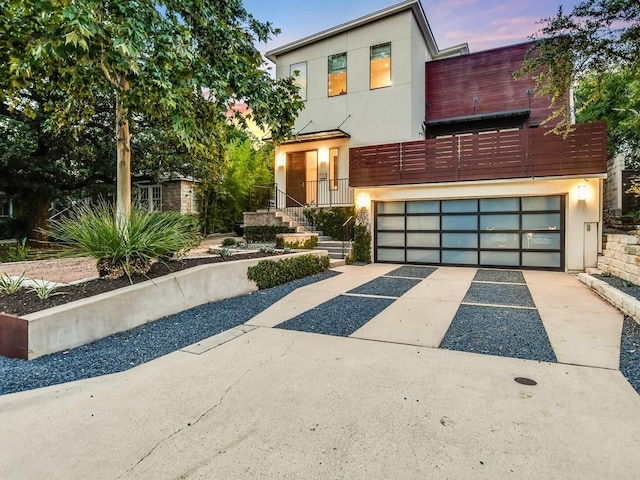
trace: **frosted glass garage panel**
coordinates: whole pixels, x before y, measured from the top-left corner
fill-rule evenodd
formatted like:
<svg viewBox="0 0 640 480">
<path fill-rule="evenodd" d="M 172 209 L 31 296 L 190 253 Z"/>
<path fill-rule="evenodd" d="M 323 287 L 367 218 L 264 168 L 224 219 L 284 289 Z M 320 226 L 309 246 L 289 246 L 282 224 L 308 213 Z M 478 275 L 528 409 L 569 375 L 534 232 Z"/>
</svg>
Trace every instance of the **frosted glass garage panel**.
<svg viewBox="0 0 640 480">
<path fill-rule="evenodd" d="M 407 216 L 407 230 L 432 230 L 436 231 L 440 229 L 440 220 L 439 216 Z"/>
<path fill-rule="evenodd" d="M 441 263 L 448 264 L 470 264 L 468 265 L 478 264 L 478 253 L 475 251 L 464 251 L 446 250 L 442 250 L 442 259 Z"/>
<path fill-rule="evenodd" d="M 493 199 L 480 199 L 480 212 L 494 212 L 519 211 L 519 198 L 497 198 Z"/>
<path fill-rule="evenodd" d="M 442 201 L 442 213 L 456 213 L 477 212 L 478 201 L 474 199 L 470 200 L 450 200 Z"/>
<path fill-rule="evenodd" d="M 560 253 L 550 252 L 522 252 L 522 265 L 526 267 L 541 267 L 560 268 L 561 257 Z"/>
<path fill-rule="evenodd" d="M 560 210 L 561 206 L 560 196 L 551 196 L 547 197 L 522 197 L 522 211 L 537 211 L 556 210 Z"/>
<path fill-rule="evenodd" d="M 438 250 L 407 250 L 407 262 L 412 263 L 440 263 L 440 254 Z"/>
<path fill-rule="evenodd" d="M 403 249 L 399 249 L 377 248 L 377 260 L 385 262 L 405 262 L 405 257 Z"/>
<path fill-rule="evenodd" d="M 455 234 L 443 233 L 442 236 L 442 246 L 445 248 L 477 248 L 478 244 L 478 237 L 476 233 L 470 234 L 461 234 L 453 233 Z"/>
<path fill-rule="evenodd" d="M 519 238 L 519 233 L 482 233 L 480 239 L 480 244 L 481 248 L 496 249 L 520 249 Z"/>
<path fill-rule="evenodd" d="M 555 233 L 538 233 L 531 232 L 529 233 L 522 234 L 522 249 L 527 249 L 561 250 L 561 237 L 559 232 Z"/>
<path fill-rule="evenodd" d="M 478 217 L 475 215 L 459 215 L 455 216 L 442 216 L 442 230 L 474 230 L 474 231 L 478 229 Z"/>
<path fill-rule="evenodd" d="M 404 247 L 405 238 L 404 233 L 390 233 L 380 232 L 377 236 L 377 245 L 380 247 Z"/>
<path fill-rule="evenodd" d="M 381 202 L 376 204 L 377 212 L 379 214 L 404 214 L 405 202 Z"/>
<path fill-rule="evenodd" d="M 407 247 L 415 247 L 438 248 L 440 245 L 440 235 L 437 233 L 407 233 Z"/>
<path fill-rule="evenodd" d="M 501 215 L 496 214 L 492 215 L 481 215 L 480 220 L 480 229 L 484 231 L 489 230 L 519 230 L 519 215 L 517 214 Z"/>
<path fill-rule="evenodd" d="M 480 252 L 480 264 L 483 265 L 508 266 L 518 266 L 520 261 L 519 254 L 518 252 L 493 252 L 490 251 L 486 252 Z"/>
<path fill-rule="evenodd" d="M 391 230 L 404 231 L 405 227 L 405 221 L 404 217 L 377 217 L 377 230 Z"/>
<path fill-rule="evenodd" d="M 550 213 L 546 214 L 522 214 L 522 230 L 560 230 L 561 225 L 560 222 L 560 214 L 554 213 Z"/>
<path fill-rule="evenodd" d="M 440 208 L 439 201 L 423 201 L 419 202 L 407 202 L 407 214 L 432 213 L 439 213 Z"/>
</svg>

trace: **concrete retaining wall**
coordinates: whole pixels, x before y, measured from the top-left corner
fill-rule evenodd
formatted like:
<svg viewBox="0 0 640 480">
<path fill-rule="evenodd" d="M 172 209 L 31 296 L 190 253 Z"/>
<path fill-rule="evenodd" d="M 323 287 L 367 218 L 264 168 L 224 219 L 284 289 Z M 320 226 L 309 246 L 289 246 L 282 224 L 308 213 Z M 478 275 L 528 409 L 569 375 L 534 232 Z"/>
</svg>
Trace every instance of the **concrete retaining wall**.
<svg viewBox="0 0 640 480">
<path fill-rule="evenodd" d="M 598 268 L 603 271 L 640 286 L 640 237 L 633 235 L 613 235 L 609 234 L 606 238 L 602 255 L 598 257 Z"/>
<path fill-rule="evenodd" d="M 86 344 L 115 333 L 125 331 L 146 323 L 207 303 L 241 295 L 257 290 L 256 283 L 247 279 L 247 269 L 264 259 L 251 259 L 198 266 L 156 279 L 126 287 L 78 301 L 55 307 L 21 317 L 12 317 L 7 324 L 14 330 L 23 331 L 19 327 L 26 321 L 28 333 L 28 345 L 27 358 L 32 359 L 40 356 Z M 308 251 L 279 256 L 275 260 L 308 254 L 327 256 L 327 251 Z M 3 350 L 0 354 L 8 356 Z"/>
</svg>

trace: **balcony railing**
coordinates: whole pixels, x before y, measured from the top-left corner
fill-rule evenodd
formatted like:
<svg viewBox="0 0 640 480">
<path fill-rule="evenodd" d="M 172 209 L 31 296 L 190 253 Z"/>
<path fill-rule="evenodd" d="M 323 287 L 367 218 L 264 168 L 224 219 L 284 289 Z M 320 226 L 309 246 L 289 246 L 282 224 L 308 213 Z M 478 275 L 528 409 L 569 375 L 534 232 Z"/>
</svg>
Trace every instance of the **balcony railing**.
<svg viewBox="0 0 640 480">
<path fill-rule="evenodd" d="M 546 128 L 487 133 L 354 148 L 350 148 L 350 187 L 356 187 L 500 179 L 599 174 L 607 172 L 607 145 L 606 124 L 599 122 L 574 125 L 574 130 L 566 138 L 549 132 Z"/>
</svg>

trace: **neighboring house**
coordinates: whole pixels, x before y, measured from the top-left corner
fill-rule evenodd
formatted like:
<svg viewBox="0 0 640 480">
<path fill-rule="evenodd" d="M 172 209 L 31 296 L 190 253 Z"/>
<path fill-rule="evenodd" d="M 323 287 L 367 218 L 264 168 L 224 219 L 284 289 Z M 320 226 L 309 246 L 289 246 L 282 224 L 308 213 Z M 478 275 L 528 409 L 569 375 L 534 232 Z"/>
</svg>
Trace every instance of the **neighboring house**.
<svg viewBox="0 0 640 480">
<path fill-rule="evenodd" d="M 373 253 L 375 262 L 578 270 L 595 265 L 601 241 L 602 215 L 602 184 L 606 174 L 606 130 L 603 124 L 577 125 L 565 140 L 540 125 L 550 112 L 548 99 L 534 97 L 532 80 L 514 80 L 513 72 L 519 68 L 530 44 L 521 44 L 470 54 L 466 44 L 442 50 L 437 47 L 419 0 L 410 0 L 267 52 L 267 57 L 276 63 L 277 78 L 295 75 L 306 105 L 295 125 L 295 138 L 276 147 L 275 162 L 276 184 L 281 193 L 276 199 L 279 208 L 307 205 L 328 206 L 354 203 L 367 209 L 373 233 Z"/>
<path fill-rule="evenodd" d="M 166 177 L 157 182 L 146 180 L 134 181 L 133 195 L 135 203 L 141 208 L 150 212 L 176 211 L 185 214 L 197 214 L 199 211 L 198 196 L 196 190 L 197 181 L 191 177 Z"/>
</svg>

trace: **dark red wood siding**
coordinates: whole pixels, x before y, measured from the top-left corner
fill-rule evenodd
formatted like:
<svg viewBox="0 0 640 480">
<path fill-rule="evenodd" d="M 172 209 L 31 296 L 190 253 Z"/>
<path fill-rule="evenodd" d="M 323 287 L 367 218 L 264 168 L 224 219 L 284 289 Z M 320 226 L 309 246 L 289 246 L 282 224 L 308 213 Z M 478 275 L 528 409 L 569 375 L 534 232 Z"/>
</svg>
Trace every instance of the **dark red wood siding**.
<svg viewBox="0 0 640 480">
<path fill-rule="evenodd" d="M 548 117 L 549 112 L 549 98 L 526 94 L 527 89 L 534 90 L 534 82 L 530 79 L 514 80 L 513 73 L 520 68 L 531 43 L 525 43 L 426 63 L 426 121 L 479 114 L 531 108 L 531 116 L 525 124 L 538 124 Z M 474 111 L 474 97 L 478 98 Z"/>
</svg>

